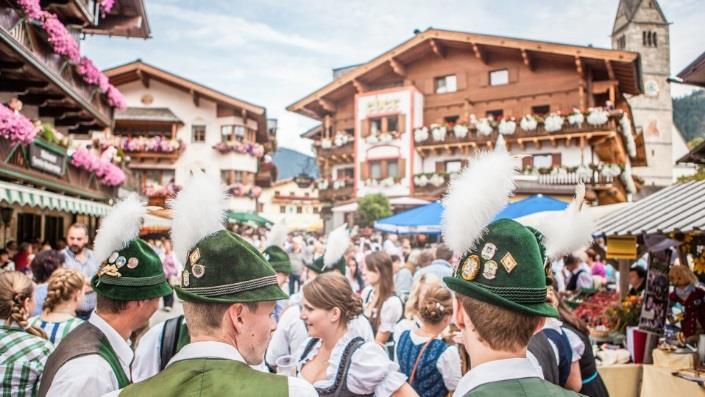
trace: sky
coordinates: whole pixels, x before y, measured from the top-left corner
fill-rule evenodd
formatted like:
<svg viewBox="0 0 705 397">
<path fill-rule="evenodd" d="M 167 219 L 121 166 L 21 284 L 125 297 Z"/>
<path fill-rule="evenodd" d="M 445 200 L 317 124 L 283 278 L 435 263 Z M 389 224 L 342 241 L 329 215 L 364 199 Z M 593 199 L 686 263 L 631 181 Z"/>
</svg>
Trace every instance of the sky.
<svg viewBox="0 0 705 397">
<path fill-rule="evenodd" d="M 82 43 L 82 51 L 104 69 L 138 59 L 231 95 L 267 108 L 268 117 L 278 119 L 278 145 L 311 154 L 311 142 L 298 136 L 316 124 L 315 120 L 286 111 L 286 107 L 332 80 L 332 68 L 365 62 L 411 38 L 415 29 L 424 30 L 429 27 L 516 37 L 609 48 L 611 31 L 619 0 L 395 0 L 347 0 L 343 1 L 301 0 L 196 0 L 145 0 L 153 37 L 147 40 L 88 36 Z M 660 6 L 671 24 L 671 71 L 674 76 L 705 50 L 705 0 L 660 0 Z M 672 85 L 672 93 L 676 97 L 690 92 L 692 88 Z"/>
</svg>

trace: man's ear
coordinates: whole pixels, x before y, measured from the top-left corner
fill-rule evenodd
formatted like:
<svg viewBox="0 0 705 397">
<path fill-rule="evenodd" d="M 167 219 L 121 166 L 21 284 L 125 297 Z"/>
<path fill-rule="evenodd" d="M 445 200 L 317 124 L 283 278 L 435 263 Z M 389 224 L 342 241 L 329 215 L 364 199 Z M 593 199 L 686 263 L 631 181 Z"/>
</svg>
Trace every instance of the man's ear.
<svg viewBox="0 0 705 397">
<path fill-rule="evenodd" d="M 225 314 L 228 318 L 226 319 L 232 323 L 237 331 L 243 323 L 242 316 L 244 308 L 244 305 L 237 303 L 229 306 L 228 310 L 226 310 Z"/>
<path fill-rule="evenodd" d="M 462 303 L 460 298 L 456 295 L 454 309 L 455 309 L 454 314 L 454 318 L 456 326 L 461 330 L 464 330 L 466 325 L 465 320 L 463 314 L 464 311 Z"/>
<path fill-rule="evenodd" d="M 541 317 L 539 322 L 535 330 L 534 329 L 534 334 L 535 334 L 541 331 L 545 325 L 546 321 L 546 319 L 545 317 Z"/>
</svg>

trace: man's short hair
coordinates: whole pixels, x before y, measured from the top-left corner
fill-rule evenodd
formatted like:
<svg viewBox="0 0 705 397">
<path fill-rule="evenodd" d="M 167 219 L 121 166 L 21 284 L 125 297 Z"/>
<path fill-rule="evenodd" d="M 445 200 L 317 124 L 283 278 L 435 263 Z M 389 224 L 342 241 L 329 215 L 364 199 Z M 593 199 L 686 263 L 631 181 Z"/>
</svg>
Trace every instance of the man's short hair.
<svg viewBox="0 0 705 397">
<path fill-rule="evenodd" d="M 645 278 L 646 276 L 646 272 L 641 266 L 635 265 L 630 268 L 630 272 L 636 272 L 638 277 L 641 279 Z"/>
<path fill-rule="evenodd" d="M 448 262 L 452 259 L 453 255 L 453 251 L 445 244 L 441 243 L 443 244 L 440 244 L 436 247 L 435 258 L 441 260 L 447 261 Z"/>
<path fill-rule="evenodd" d="M 114 314 L 118 314 L 126 310 L 128 305 L 129 301 L 125 301 L 115 300 L 108 298 L 97 293 L 97 300 L 96 307 L 97 311 L 110 313 Z"/>
<path fill-rule="evenodd" d="M 234 303 L 213 303 L 191 302 L 183 302 L 184 315 L 186 319 L 189 329 L 198 334 L 210 335 L 212 331 L 220 329 L 225 313 Z M 241 303 L 253 312 L 257 310 L 258 306 L 258 302 Z"/>
<path fill-rule="evenodd" d="M 530 339 L 534 334 L 542 318 L 513 311 L 466 296 L 460 296 L 463 309 L 470 319 L 472 324 L 482 340 L 494 351 L 516 351 L 527 347 Z"/>
<path fill-rule="evenodd" d="M 86 225 L 82 223 L 74 223 L 69 226 L 69 230 L 74 229 L 82 229 L 88 236 L 88 229 Z"/>
<path fill-rule="evenodd" d="M 571 265 L 578 264 L 578 258 L 572 255 L 566 255 L 565 257 L 564 255 L 563 261 L 565 266 Z"/>
</svg>

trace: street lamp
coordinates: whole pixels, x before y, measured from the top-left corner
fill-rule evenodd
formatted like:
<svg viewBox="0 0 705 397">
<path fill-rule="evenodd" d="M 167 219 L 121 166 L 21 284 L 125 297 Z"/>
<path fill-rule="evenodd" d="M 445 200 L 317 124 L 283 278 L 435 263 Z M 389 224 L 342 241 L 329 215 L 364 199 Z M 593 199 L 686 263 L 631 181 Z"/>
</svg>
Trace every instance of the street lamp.
<svg viewBox="0 0 705 397">
<path fill-rule="evenodd" d="M 297 185 L 300 188 L 306 188 L 310 187 L 313 182 L 313 178 L 311 177 L 307 174 L 302 172 L 300 174 L 293 178 L 293 180 Z"/>
<path fill-rule="evenodd" d="M 2 220 L 3 228 L 3 244 L 7 244 L 7 229 L 9 228 L 13 213 L 13 209 L 10 207 L 2 207 L 0 210 L 0 220 Z"/>
</svg>

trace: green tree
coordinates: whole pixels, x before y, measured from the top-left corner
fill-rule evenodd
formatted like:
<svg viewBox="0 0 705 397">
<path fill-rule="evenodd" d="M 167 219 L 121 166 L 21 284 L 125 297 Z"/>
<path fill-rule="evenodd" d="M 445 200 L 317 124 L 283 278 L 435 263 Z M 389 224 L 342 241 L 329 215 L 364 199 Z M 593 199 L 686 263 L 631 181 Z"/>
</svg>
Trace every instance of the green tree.
<svg viewBox="0 0 705 397">
<path fill-rule="evenodd" d="M 705 166 L 699 166 L 697 171 L 695 174 L 686 176 L 682 176 L 678 177 L 677 182 L 678 183 L 682 183 L 696 181 L 704 181 L 705 179 Z"/>
<path fill-rule="evenodd" d="M 705 137 L 701 136 L 698 136 L 689 141 L 687 144 L 688 149 L 692 150 L 693 149 L 699 145 L 704 141 L 705 141 Z"/>
<path fill-rule="evenodd" d="M 386 196 L 382 194 L 368 194 L 358 200 L 357 219 L 358 224 L 363 227 L 367 226 L 371 226 L 379 219 L 392 215 L 391 206 Z"/>
</svg>

